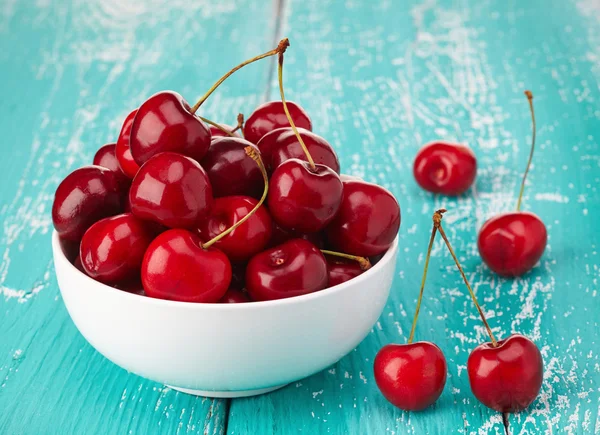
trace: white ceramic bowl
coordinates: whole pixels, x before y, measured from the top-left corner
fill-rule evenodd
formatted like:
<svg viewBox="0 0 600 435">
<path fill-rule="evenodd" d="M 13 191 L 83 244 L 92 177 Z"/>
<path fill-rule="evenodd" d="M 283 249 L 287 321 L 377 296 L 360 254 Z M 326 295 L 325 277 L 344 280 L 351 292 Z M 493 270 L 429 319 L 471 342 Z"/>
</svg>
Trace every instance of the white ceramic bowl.
<svg viewBox="0 0 600 435">
<path fill-rule="evenodd" d="M 66 258 L 59 243 L 58 234 L 54 232 L 52 238 L 53 255 L 58 283 L 67 309 L 77 328 L 92 346 L 111 361 L 129 371 L 188 393 L 211 397 L 243 397 L 268 392 L 327 368 L 355 348 L 366 336 L 381 314 L 389 294 L 395 269 L 398 239 L 378 263 L 368 271 L 350 281 L 312 294 L 281 300 L 240 304 L 202 304 L 160 300 L 128 293 L 99 283 L 77 270 Z"/>
</svg>

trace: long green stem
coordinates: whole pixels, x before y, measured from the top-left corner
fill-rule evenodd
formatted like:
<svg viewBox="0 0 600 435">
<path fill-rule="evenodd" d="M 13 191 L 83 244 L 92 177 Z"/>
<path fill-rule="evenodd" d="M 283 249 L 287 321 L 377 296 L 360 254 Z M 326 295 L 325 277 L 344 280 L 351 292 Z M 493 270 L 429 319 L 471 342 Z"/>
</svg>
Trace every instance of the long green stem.
<svg viewBox="0 0 600 435">
<path fill-rule="evenodd" d="M 316 170 L 315 163 L 309 151 L 296 127 L 288 109 L 287 104 L 285 98 L 283 84 L 283 70 L 284 52 L 280 52 L 278 56 L 278 77 L 280 93 L 281 98 L 284 110 L 287 118 L 303 150 L 312 169 L 312 170 Z"/>
<path fill-rule="evenodd" d="M 412 344 L 416 328 L 417 321 L 423 296 L 430 258 L 433 245 L 437 231 L 437 227 L 436 220 L 441 220 L 441 213 L 446 211 L 442 209 L 435 212 L 433 216 L 434 223 L 427 251 L 424 268 L 420 290 L 415 312 L 412 324 L 411 331 L 408 340 L 408 344 Z"/>
<path fill-rule="evenodd" d="M 536 139 L 536 125 L 535 114 L 533 104 L 533 95 L 530 90 L 526 90 L 525 94 L 528 100 L 529 104 L 532 121 L 532 141 L 530 153 L 527 165 L 523 177 L 517 204 L 516 210 L 519 211 L 521 206 L 522 198 L 524 191 L 526 179 L 531 165 L 532 159 L 534 152 L 535 143 Z"/>
<path fill-rule="evenodd" d="M 230 136 L 235 137 L 235 135 L 234 134 L 215 122 L 203 117 L 199 116 L 197 117 L 202 120 L 204 122 L 217 128 L 221 131 Z"/>
<path fill-rule="evenodd" d="M 262 54 L 247 60 L 235 67 L 219 79 L 198 101 L 191 109 L 191 113 L 194 114 L 198 109 L 211 94 L 230 76 L 238 70 L 249 64 L 267 57 L 275 55 L 281 52 L 281 51 L 286 49 L 282 47 L 290 46 L 287 38 L 285 38 L 279 42 L 278 47 L 274 49 Z"/>
<path fill-rule="evenodd" d="M 492 343 L 493 347 L 497 347 L 498 345 L 490 327 L 484 314 L 472 289 L 461 266 L 459 261 L 454 252 L 441 224 L 441 217 L 438 226 L 438 230 L 443 238 L 450 253 L 453 258 L 460 273 L 466 285 L 472 299 L 477 309 L 485 327 L 490 338 Z"/>
<path fill-rule="evenodd" d="M 252 146 L 247 146 L 245 149 L 246 154 L 256 162 L 260 169 L 263 176 L 264 184 L 264 188 L 262 196 L 260 200 L 250 212 L 232 226 L 225 230 L 215 237 L 202 245 L 205 250 L 229 234 L 249 219 L 260 207 L 264 202 L 268 193 L 268 177 L 266 169 L 258 152 L 257 149 Z"/>
</svg>

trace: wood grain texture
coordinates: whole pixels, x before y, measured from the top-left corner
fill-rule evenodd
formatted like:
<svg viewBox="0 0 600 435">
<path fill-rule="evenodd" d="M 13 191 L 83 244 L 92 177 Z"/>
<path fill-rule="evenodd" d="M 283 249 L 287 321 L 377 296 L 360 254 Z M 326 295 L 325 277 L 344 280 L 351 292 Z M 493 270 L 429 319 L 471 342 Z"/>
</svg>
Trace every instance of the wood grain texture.
<svg viewBox="0 0 600 435">
<path fill-rule="evenodd" d="M 304 106 L 313 118 L 314 131 L 331 141 L 339 153 L 343 171 L 383 184 L 394 192 L 401 204 L 403 217 L 397 275 L 388 305 L 369 337 L 356 350 L 329 369 L 266 396 L 232 401 L 227 433 L 426 434 L 504 434 L 501 416 L 478 403 L 469 390 L 466 367 L 469 351 L 488 338 L 449 255 L 438 239 L 435 245 L 416 339 L 433 340 L 446 353 L 450 374 L 443 394 L 434 407 L 419 413 L 405 413 L 390 406 L 378 392 L 372 373 L 372 360 L 382 344 L 406 341 L 417 296 L 433 211 L 443 206 L 449 209 L 444 224 L 498 338 L 515 331 L 532 337 L 542 351 L 546 367 L 541 395 L 528 411 L 510 417 L 512 434 L 599 433 L 600 375 L 598 320 L 600 312 L 598 289 L 600 235 L 595 222 L 600 203 L 600 170 L 599 149 L 600 9 L 596 0 L 549 2 L 427 0 L 395 2 L 291 0 L 286 3 L 283 33 L 291 38 L 284 75 L 289 97 Z M 535 93 L 539 131 L 539 144 L 525 194 L 524 207 L 539 214 L 549 228 L 549 245 L 539 265 L 522 279 L 499 279 L 481 264 L 476 245 L 477 232 L 484 220 L 499 212 L 514 209 L 531 137 L 529 111 L 523 91 L 529 88 Z M 420 146 L 438 137 L 468 143 L 478 155 L 479 171 L 475 189 L 456 200 L 420 191 L 412 176 L 412 159 Z M 275 83 L 271 97 L 278 98 Z"/>
<path fill-rule="evenodd" d="M 0 157 L 0 434 L 115 434 L 194 433 L 217 434 L 225 431 L 227 402 L 187 396 L 125 372 L 102 357 L 78 334 L 60 298 L 51 260 L 50 238 L 52 197 L 59 181 L 74 168 L 91 163 L 94 152 L 105 143 L 115 141 L 124 117 L 153 92 L 173 88 L 192 101 L 204 92 L 219 76 L 240 61 L 271 48 L 274 30 L 270 8 L 249 0 L 205 1 L 77 1 L 9 0 L 0 3 L 0 130 L 2 134 Z M 203 108 L 203 115 L 233 125 L 239 110 L 247 113 L 263 99 L 269 63 L 255 64 L 225 83 Z"/>
<path fill-rule="evenodd" d="M 598 335 L 599 234 L 593 217 L 599 211 L 600 138 L 600 8 L 595 0 L 545 2 L 432 0 L 393 2 L 290 0 L 283 2 L 282 30 L 293 42 L 286 56 L 286 92 L 310 112 L 316 131 L 336 146 L 344 171 L 386 185 L 400 200 L 403 216 L 397 275 L 388 305 L 369 337 L 352 353 L 327 370 L 268 395 L 230 401 L 194 398 L 126 373 L 95 352 L 76 331 L 62 303 L 53 274 L 50 249 L 50 209 L 55 185 L 71 170 L 90 161 L 97 147 L 114 140 L 124 116 L 147 96 L 161 89 L 176 89 L 191 101 L 235 62 L 272 47 L 277 25 L 271 4 L 250 0 L 157 2 L 10 0 L 0 3 L 0 121 L 0 361 L 0 434 L 59 433 L 157 433 L 306 434 L 504 433 L 500 416 L 479 404 L 470 393 L 465 367 L 469 350 L 487 338 L 453 264 L 439 240 L 435 247 L 416 339 L 433 340 L 444 350 L 449 363 L 449 379 L 442 397 L 434 407 L 421 413 L 405 413 L 391 407 L 379 394 L 372 376 L 372 359 L 382 344 L 406 341 L 416 299 L 433 210 L 447 206 L 446 227 L 498 337 L 517 331 L 531 336 L 542 350 L 546 365 L 542 394 L 529 411 L 510 418 L 513 434 L 600 433 L 600 369 Z M 529 114 L 522 91 L 529 87 L 536 96 L 540 143 L 527 188 L 524 208 L 537 212 L 549 227 L 549 247 L 534 272 L 514 281 L 495 278 L 480 262 L 475 244 L 477 231 L 487 217 L 514 207 L 530 138 Z M 468 143 L 477 153 L 480 168 L 476 188 L 456 200 L 421 192 L 412 178 L 412 158 L 422 144 L 439 137 Z M 268 62 L 253 65 L 231 79 L 207 102 L 204 115 L 232 124 L 238 111 L 248 114 L 262 98 L 271 73 Z M 269 96 L 278 98 L 274 82 Z"/>
</svg>

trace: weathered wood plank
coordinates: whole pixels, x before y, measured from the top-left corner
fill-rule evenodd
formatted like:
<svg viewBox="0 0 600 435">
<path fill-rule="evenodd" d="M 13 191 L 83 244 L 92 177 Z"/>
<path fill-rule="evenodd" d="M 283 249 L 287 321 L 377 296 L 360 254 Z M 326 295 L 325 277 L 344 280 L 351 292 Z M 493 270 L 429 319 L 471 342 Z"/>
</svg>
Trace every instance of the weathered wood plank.
<svg viewBox="0 0 600 435">
<path fill-rule="evenodd" d="M 410 433 L 504 433 L 500 415 L 481 406 L 470 392 L 465 366 L 470 349 L 487 338 L 451 259 L 440 242 L 436 243 L 417 338 L 436 342 L 443 350 L 449 362 L 449 377 L 443 396 L 433 408 L 420 413 L 405 413 L 390 406 L 378 392 L 372 374 L 372 361 L 378 349 L 387 342 L 404 342 L 411 323 L 433 211 L 442 206 L 449 208 L 445 226 L 498 336 L 505 337 L 514 330 L 531 336 L 542 350 L 546 366 L 542 393 L 529 411 L 510 417 L 513 434 L 600 432 L 598 410 L 600 381 L 598 349 L 598 287 L 600 238 L 594 216 L 600 205 L 599 181 L 600 11 L 595 0 L 556 2 L 479 1 L 475 2 L 442 0 L 393 2 L 292 0 L 287 2 L 285 32 L 291 39 L 285 76 L 288 96 L 303 105 L 313 117 L 315 131 L 331 141 L 340 155 L 343 170 L 386 185 L 400 200 L 403 216 L 397 276 L 388 306 L 370 336 L 351 354 L 330 369 L 271 394 L 231 402 L 228 434 L 262 433 L 355 434 Z M 535 93 L 539 128 L 539 145 L 526 191 L 525 208 L 537 212 L 549 227 L 549 244 L 540 265 L 523 278 L 514 281 L 496 278 L 481 264 L 476 247 L 476 234 L 483 221 L 497 212 L 513 209 L 528 151 L 530 124 L 526 101 L 522 93 L 528 87 Z M 421 191 L 412 178 L 412 160 L 419 146 L 438 137 L 468 143 L 477 153 L 480 170 L 475 190 L 457 199 L 433 196 Z M 271 97 L 278 98 L 275 85 Z"/>
<path fill-rule="evenodd" d="M 0 414 L 0 434 L 45 433 L 142 433 L 222 433 L 225 427 L 227 402 L 184 395 L 124 372 L 94 351 L 78 333 L 63 306 L 54 277 L 50 249 L 50 212 L 55 185 L 72 169 L 91 162 L 94 151 L 105 143 L 114 141 L 126 114 L 148 96 L 161 89 L 176 89 L 191 101 L 198 97 L 222 74 L 239 61 L 271 48 L 274 30 L 270 8 L 249 0 L 207 1 L 124 2 L 116 1 L 36 2 L 16 0 L 0 3 L 0 130 L 3 138 L 0 150 Z M 203 114 L 222 122 L 234 123 L 237 111 L 250 111 L 264 96 L 269 63 L 254 64 L 225 83 L 206 104 Z"/>
</svg>

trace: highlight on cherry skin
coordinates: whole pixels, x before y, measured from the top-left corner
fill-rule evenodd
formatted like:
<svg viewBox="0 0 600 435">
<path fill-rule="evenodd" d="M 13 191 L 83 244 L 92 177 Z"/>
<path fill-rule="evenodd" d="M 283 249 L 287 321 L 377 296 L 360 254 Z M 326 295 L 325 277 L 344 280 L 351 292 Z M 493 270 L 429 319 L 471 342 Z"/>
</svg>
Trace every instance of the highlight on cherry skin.
<svg viewBox="0 0 600 435">
<path fill-rule="evenodd" d="M 490 269 L 501 276 L 514 277 L 521 276 L 533 268 L 541 258 L 546 247 L 547 241 L 547 229 L 540 217 L 533 213 L 521 211 L 521 208 L 527 176 L 529 172 L 535 148 L 536 134 L 536 125 L 532 94 L 529 90 L 525 92 L 529 105 L 532 123 L 532 138 L 529 157 L 523 176 L 515 211 L 507 212 L 492 217 L 484 223 L 478 234 L 478 249 L 483 260 Z"/>
<path fill-rule="evenodd" d="M 434 404 L 442 393 L 445 385 L 447 374 L 447 364 L 444 356 L 439 347 L 430 342 L 423 341 L 406 344 L 390 344 L 385 346 L 377 353 L 374 363 L 374 374 L 377 385 L 381 392 L 388 401 L 400 409 L 407 411 L 420 411 Z"/>
<path fill-rule="evenodd" d="M 471 389 L 476 398 L 486 406 L 500 412 L 510 413 L 522 411 L 532 404 L 538 395 L 543 381 L 543 359 L 537 346 L 528 338 L 519 334 L 512 334 L 508 338 L 498 341 L 496 348 L 490 343 L 481 344 L 472 351 L 468 359 L 467 368 Z"/>
<path fill-rule="evenodd" d="M 477 162 L 474 152 L 465 145 L 442 141 L 437 141 L 424 145 L 416 155 L 413 166 L 413 173 L 416 181 L 423 189 L 433 193 L 439 193 L 450 196 L 457 196 L 467 191 L 471 186 L 476 178 Z"/>
</svg>

